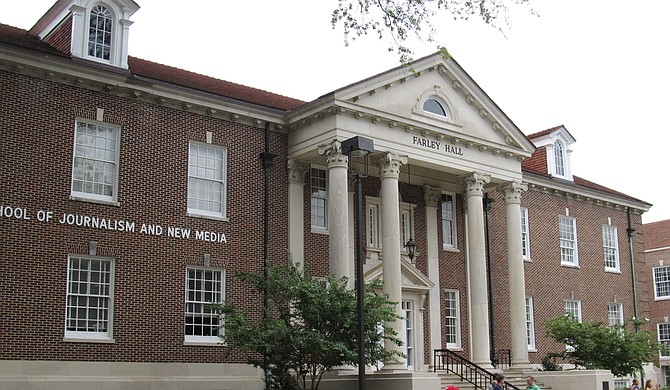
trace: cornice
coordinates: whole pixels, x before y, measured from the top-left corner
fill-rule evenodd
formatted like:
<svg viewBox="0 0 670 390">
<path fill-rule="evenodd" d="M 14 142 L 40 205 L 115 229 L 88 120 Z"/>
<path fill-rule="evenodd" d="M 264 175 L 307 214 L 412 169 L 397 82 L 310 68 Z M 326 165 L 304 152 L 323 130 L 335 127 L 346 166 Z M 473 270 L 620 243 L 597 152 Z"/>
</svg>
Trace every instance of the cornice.
<svg viewBox="0 0 670 390">
<path fill-rule="evenodd" d="M 90 61 L 53 55 L 0 44 L 0 70 L 77 87 L 162 106 L 261 128 L 265 128 L 265 123 L 271 122 L 273 131 L 286 133 L 288 129 L 285 125 L 285 115 L 283 111 L 251 104 L 200 91 L 134 76 L 130 71 Z"/>
</svg>

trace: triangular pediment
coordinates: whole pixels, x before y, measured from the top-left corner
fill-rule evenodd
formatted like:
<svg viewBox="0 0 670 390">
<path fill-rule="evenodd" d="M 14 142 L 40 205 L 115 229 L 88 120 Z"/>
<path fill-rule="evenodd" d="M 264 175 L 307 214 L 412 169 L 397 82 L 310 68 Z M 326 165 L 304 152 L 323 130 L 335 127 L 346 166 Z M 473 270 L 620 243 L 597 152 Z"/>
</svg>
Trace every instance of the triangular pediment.
<svg viewBox="0 0 670 390">
<path fill-rule="evenodd" d="M 401 286 L 404 291 L 412 291 L 427 292 L 434 286 L 433 282 L 410 262 L 406 258 L 401 258 Z M 364 273 L 364 278 L 366 282 L 376 279 L 383 279 L 383 262 L 380 262 Z"/>
</svg>

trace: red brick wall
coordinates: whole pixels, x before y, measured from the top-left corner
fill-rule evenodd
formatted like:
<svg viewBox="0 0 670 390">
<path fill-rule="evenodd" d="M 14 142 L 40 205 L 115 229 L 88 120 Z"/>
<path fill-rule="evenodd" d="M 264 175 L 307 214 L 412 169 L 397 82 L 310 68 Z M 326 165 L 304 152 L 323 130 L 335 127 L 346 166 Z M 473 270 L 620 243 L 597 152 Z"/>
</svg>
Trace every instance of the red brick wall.
<svg viewBox="0 0 670 390">
<path fill-rule="evenodd" d="M 258 299 L 232 278 L 236 271 L 263 272 L 263 174 L 259 155 L 263 150 L 263 129 L 129 99 L 4 72 L 0 73 L 0 125 L 2 141 L 0 205 L 25 207 L 32 216 L 31 220 L 0 218 L 0 299 L 3 307 L 0 316 L 0 359 L 186 362 L 243 361 L 241 356 L 225 357 L 225 347 L 183 346 L 185 266 L 203 264 L 203 254 L 210 253 L 212 266 L 226 269 L 226 299 L 247 305 Z M 67 259 L 72 248 L 88 248 L 89 241 L 97 241 L 99 253 L 114 255 L 115 261 L 113 344 L 63 342 Z M 104 109 L 105 115 L 121 125 L 118 206 L 113 206 L 69 200 L 74 127 L 78 112 L 93 116 L 97 107 Z M 213 144 L 228 148 L 228 222 L 186 216 L 188 151 L 189 141 L 205 141 L 206 130 L 213 132 Z M 270 132 L 270 151 L 278 156 L 270 173 L 270 259 L 286 260 L 287 235 L 285 223 L 287 208 L 286 151 L 287 135 Z M 65 213 L 75 213 L 136 222 L 135 233 L 120 232 L 40 222 L 33 215 L 38 209 L 53 210 L 56 218 Z M 228 244 L 171 238 L 151 236 L 138 233 L 142 222 L 226 233 Z"/>
<path fill-rule="evenodd" d="M 72 15 L 70 14 L 57 26 L 52 30 L 46 38 L 45 36 L 44 42 L 52 46 L 58 50 L 66 54 L 70 54 L 71 50 L 72 26 Z"/>
<path fill-rule="evenodd" d="M 655 300 L 653 269 L 655 267 L 666 266 L 670 265 L 670 249 L 665 249 L 656 251 L 648 252 L 645 254 L 647 265 L 647 273 L 648 279 L 647 284 L 649 292 L 648 295 L 650 302 L 650 308 L 648 317 L 649 319 L 649 326 L 654 336 L 654 340 L 658 338 L 657 323 L 666 323 L 666 317 L 670 317 L 670 300 L 666 299 Z M 645 230 L 647 227 L 645 224 Z"/>
</svg>

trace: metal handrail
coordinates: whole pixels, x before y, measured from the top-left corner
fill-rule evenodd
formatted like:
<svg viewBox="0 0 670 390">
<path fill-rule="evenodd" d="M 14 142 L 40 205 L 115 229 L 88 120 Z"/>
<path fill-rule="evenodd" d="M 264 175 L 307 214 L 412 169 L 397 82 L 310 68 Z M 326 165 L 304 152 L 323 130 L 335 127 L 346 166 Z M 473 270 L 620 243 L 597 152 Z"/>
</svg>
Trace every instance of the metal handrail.
<svg viewBox="0 0 670 390">
<path fill-rule="evenodd" d="M 462 380 L 470 383 L 474 385 L 476 389 L 487 389 L 489 385 L 494 378 L 494 374 L 461 356 L 447 349 L 438 349 L 434 351 L 434 372 L 440 370 L 450 372 L 458 376 Z M 505 383 L 504 388 L 507 389 L 520 390 L 519 388 L 509 383 Z"/>
</svg>

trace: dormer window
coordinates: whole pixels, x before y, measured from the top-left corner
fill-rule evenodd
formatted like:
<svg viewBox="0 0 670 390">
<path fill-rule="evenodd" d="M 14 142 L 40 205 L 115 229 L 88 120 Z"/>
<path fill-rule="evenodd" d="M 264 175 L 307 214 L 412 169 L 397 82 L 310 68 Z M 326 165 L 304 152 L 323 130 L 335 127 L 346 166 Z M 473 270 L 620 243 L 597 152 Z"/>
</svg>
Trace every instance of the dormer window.
<svg viewBox="0 0 670 390">
<path fill-rule="evenodd" d="M 542 171 L 551 176 L 565 180 L 573 181 L 571 154 L 572 152 L 571 147 L 576 141 L 564 126 L 561 125 L 538 133 L 532 134 L 528 136 L 538 150 L 543 150 L 547 152 L 537 155 L 546 158 L 545 163 L 540 167 L 534 169 Z"/>
<path fill-rule="evenodd" d="M 556 176 L 565 176 L 565 161 L 564 150 L 563 146 L 561 142 L 557 140 L 554 144 L 554 151 L 555 171 Z"/>
<path fill-rule="evenodd" d="M 450 117 L 449 111 L 447 107 L 435 98 L 426 99 L 423 105 L 423 110 L 427 112 L 447 118 L 451 118 Z"/>
<path fill-rule="evenodd" d="M 111 57 L 113 18 L 111 12 L 105 7 L 101 5 L 97 5 L 92 8 L 90 15 L 88 49 L 88 55 L 103 60 L 109 61 Z"/>
</svg>

